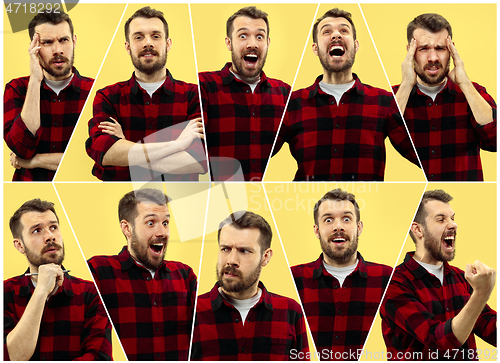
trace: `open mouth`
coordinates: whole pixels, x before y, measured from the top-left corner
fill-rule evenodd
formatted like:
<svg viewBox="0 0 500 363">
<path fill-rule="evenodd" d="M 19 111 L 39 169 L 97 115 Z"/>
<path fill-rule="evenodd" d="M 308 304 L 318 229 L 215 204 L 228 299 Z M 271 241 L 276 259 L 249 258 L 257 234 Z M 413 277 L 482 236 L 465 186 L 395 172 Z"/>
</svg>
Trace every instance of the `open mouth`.
<svg viewBox="0 0 500 363">
<path fill-rule="evenodd" d="M 335 57 L 340 57 L 344 55 L 345 54 L 345 50 L 343 46 L 339 45 L 333 45 L 330 49 L 329 54 L 330 56 Z"/>
<path fill-rule="evenodd" d="M 341 235 L 337 235 L 330 239 L 330 242 L 338 246 L 340 246 L 344 244 L 348 239 L 347 240 L 346 236 Z"/>
<path fill-rule="evenodd" d="M 249 53 L 251 54 L 247 54 L 243 57 L 246 62 L 254 64 L 258 61 L 258 55 L 253 53 Z"/>
<path fill-rule="evenodd" d="M 154 244 L 150 244 L 149 247 L 155 255 L 161 255 L 162 252 L 165 245 L 164 243 L 152 243 Z"/>
<path fill-rule="evenodd" d="M 445 236 L 442 240 L 443 246 L 444 244 L 445 249 L 452 250 L 454 247 L 455 235 L 447 235 L 449 236 Z"/>
<path fill-rule="evenodd" d="M 429 64 L 425 66 L 425 70 L 430 73 L 433 74 L 438 73 L 440 70 L 442 68 L 440 63 L 432 63 L 434 64 Z"/>
</svg>

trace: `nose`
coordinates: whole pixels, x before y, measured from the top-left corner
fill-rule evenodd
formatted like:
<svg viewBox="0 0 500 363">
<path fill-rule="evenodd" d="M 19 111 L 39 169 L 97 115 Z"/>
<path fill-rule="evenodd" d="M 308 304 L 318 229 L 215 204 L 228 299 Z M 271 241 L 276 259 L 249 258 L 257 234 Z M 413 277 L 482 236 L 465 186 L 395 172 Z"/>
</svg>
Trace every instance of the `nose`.
<svg viewBox="0 0 500 363">
<path fill-rule="evenodd" d="M 144 41 L 144 46 L 142 47 L 146 48 L 153 47 L 153 43 L 151 37 L 147 36 L 145 36 Z"/>
<path fill-rule="evenodd" d="M 236 249 L 232 249 L 228 257 L 227 264 L 233 266 L 239 266 L 239 262 L 238 255 L 237 256 L 238 251 Z"/>
<path fill-rule="evenodd" d="M 54 41 L 53 44 L 53 55 L 61 55 L 63 54 L 63 50 L 59 41 Z"/>
<path fill-rule="evenodd" d="M 453 220 L 450 220 L 450 222 L 447 227 L 448 230 L 454 230 L 456 231 L 458 227 L 457 223 Z"/>
<path fill-rule="evenodd" d="M 342 223 L 340 219 L 336 221 L 335 221 L 333 225 L 334 231 L 335 232 L 340 232 L 338 231 L 344 232 L 345 230 Z"/>
<path fill-rule="evenodd" d="M 258 43 L 255 37 L 250 37 L 252 36 L 248 37 L 247 48 L 252 49 L 257 49 L 258 47 Z"/>
<path fill-rule="evenodd" d="M 438 58 L 436 50 L 433 48 L 431 48 L 428 54 L 429 63 L 430 62 L 434 62 L 438 60 L 440 58 Z"/>
<path fill-rule="evenodd" d="M 45 231 L 45 242 L 47 243 L 55 241 L 55 236 L 53 231 L 49 228 L 48 227 Z"/>
</svg>

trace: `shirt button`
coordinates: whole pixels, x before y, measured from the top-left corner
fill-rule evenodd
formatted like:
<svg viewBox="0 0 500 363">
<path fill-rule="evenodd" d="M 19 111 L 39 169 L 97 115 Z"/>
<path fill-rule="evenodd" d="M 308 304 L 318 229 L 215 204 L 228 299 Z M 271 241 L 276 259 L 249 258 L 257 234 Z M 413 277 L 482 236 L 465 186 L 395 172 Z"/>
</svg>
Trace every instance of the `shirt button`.
<svg viewBox="0 0 500 363">
<path fill-rule="evenodd" d="M 148 281 L 152 280 L 151 279 L 151 277 L 149 276 L 145 279 Z"/>
<path fill-rule="evenodd" d="M 338 285 L 334 285 L 333 288 L 336 289 L 338 288 Z"/>
<path fill-rule="evenodd" d="M 156 353 L 156 357 L 159 358 L 160 357 L 160 353 Z"/>
<path fill-rule="evenodd" d="M 241 349 L 244 354 L 246 351 L 245 347 L 241 347 L 243 348 Z"/>
<path fill-rule="evenodd" d="M 333 105 L 335 104 L 335 101 L 331 101 L 330 104 Z"/>
<path fill-rule="evenodd" d="M 446 308 L 446 311 L 450 311 L 450 309 L 448 308 Z"/>
<path fill-rule="evenodd" d="M 335 147 L 334 152 L 337 153 L 337 149 Z"/>
<path fill-rule="evenodd" d="M 255 164 L 256 162 L 256 160 L 254 159 L 252 159 L 252 163 Z"/>
<path fill-rule="evenodd" d="M 153 304 L 155 307 L 157 305 L 156 301 L 154 301 Z"/>
<path fill-rule="evenodd" d="M 255 116 L 255 112 L 252 112 L 252 116 L 256 117 Z"/>
<path fill-rule="evenodd" d="M 429 102 L 428 105 L 430 107 L 434 104 L 431 102 Z"/>
<path fill-rule="evenodd" d="M 435 175 L 433 173 L 431 176 L 431 179 L 434 179 L 435 177 Z"/>
<path fill-rule="evenodd" d="M 254 135 L 252 135 L 252 139 L 255 140 L 256 138 L 256 136 Z"/>
<path fill-rule="evenodd" d="M 45 361 L 47 360 L 46 357 L 43 357 L 42 360 Z"/>
<path fill-rule="evenodd" d="M 250 90 L 246 90 L 247 95 L 249 92 L 250 94 Z"/>
<path fill-rule="evenodd" d="M 48 334 L 47 331 L 43 331 L 43 334 L 46 335 Z"/>
<path fill-rule="evenodd" d="M 237 318 L 235 319 L 235 323 L 239 323 L 240 320 Z"/>
<path fill-rule="evenodd" d="M 432 126 L 432 130 L 435 131 L 436 129 L 436 127 L 434 126 Z"/>
<path fill-rule="evenodd" d="M 152 126 L 153 125 L 148 125 L 148 129 L 151 130 Z"/>
<path fill-rule="evenodd" d="M 335 179 L 335 174 L 331 174 L 331 178 L 334 179 Z"/>
<path fill-rule="evenodd" d="M 159 331 L 159 327 L 157 325 L 155 328 L 156 331 Z"/>
<path fill-rule="evenodd" d="M 434 154 L 435 154 L 435 150 L 431 150 L 431 153 Z"/>
<path fill-rule="evenodd" d="M 57 126 L 57 122 L 54 122 L 54 126 Z"/>
<path fill-rule="evenodd" d="M 52 149 L 56 149 L 56 146 L 54 145 L 53 144 Z"/>
<path fill-rule="evenodd" d="M 338 129 L 339 128 L 339 124 L 337 124 L 334 126 Z"/>
<path fill-rule="evenodd" d="M 342 314 L 341 310 L 338 310 L 338 315 L 341 315 Z"/>
<path fill-rule="evenodd" d="M 147 103 L 146 101 L 146 105 L 149 105 L 150 104 L 149 100 Z"/>
<path fill-rule="evenodd" d="M 335 336 L 335 339 L 338 340 L 339 340 L 339 336 Z"/>
<path fill-rule="evenodd" d="M 56 101 L 56 99 L 53 99 L 52 102 L 55 103 Z"/>
</svg>

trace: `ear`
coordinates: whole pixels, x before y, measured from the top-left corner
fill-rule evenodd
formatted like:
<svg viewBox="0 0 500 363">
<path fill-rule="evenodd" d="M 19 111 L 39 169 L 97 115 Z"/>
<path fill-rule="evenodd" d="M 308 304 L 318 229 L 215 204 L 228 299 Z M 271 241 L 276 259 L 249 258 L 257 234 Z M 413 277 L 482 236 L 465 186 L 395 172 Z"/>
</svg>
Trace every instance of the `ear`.
<svg viewBox="0 0 500 363">
<path fill-rule="evenodd" d="M 166 44 L 167 42 L 167 53 L 169 52 L 172 45 L 172 41 L 171 38 L 168 38 Z"/>
<path fill-rule="evenodd" d="M 225 42 L 226 46 L 229 51 L 232 51 L 231 39 L 230 38 L 226 36 L 225 38 Z"/>
<path fill-rule="evenodd" d="M 264 252 L 261 264 L 262 267 L 264 267 L 270 262 L 273 252 L 271 248 L 269 248 Z"/>
<path fill-rule="evenodd" d="M 129 56 L 130 54 L 131 56 L 130 46 L 129 42 L 126 41 L 125 44 L 125 48 Z"/>
<path fill-rule="evenodd" d="M 127 241 L 129 241 L 131 237 L 133 231 L 133 227 L 132 226 L 128 221 L 124 220 L 120 221 L 121 227 L 123 233 L 127 239 Z"/>
<path fill-rule="evenodd" d="M 15 239 L 13 240 L 14 246 L 21 254 L 25 254 L 24 244 L 22 243 L 21 239 Z"/>
<path fill-rule="evenodd" d="M 269 47 L 270 46 L 270 42 L 271 40 L 268 36 L 267 41 L 267 46 Z"/>
<path fill-rule="evenodd" d="M 416 222 L 412 222 L 412 224 L 410 228 L 415 237 L 420 240 L 421 239 L 423 238 L 423 230 L 422 225 Z"/>
<path fill-rule="evenodd" d="M 313 229 L 316 236 L 316 238 L 320 239 L 319 227 L 315 224 L 314 226 L 313 224 Z"/>
<path fill-rule="evenodd" d="M 357 53 L 359 49 L 359 41 L 357 40 L 354 41 L 355 48 L 355 52 Z"/>
<path fill-rule="evenodd" d="M 315 43 L 313 43 L 312 46 L 312 50 L 315 55 L 318 56 L 318 45 Z"/>
<path fill-rule="evenodd" d="M 73 39 L 74 47 L 75 47 L 77 42 L 77 38 L 76 34 L 73 35 Z"/>
<path fill-rule="evenodd" d="M 357 227 L 358 236 L 361 235 L 361 234 L 363 230 L 363 222 L 361 221 L 359 221 Z"/>
</svg>

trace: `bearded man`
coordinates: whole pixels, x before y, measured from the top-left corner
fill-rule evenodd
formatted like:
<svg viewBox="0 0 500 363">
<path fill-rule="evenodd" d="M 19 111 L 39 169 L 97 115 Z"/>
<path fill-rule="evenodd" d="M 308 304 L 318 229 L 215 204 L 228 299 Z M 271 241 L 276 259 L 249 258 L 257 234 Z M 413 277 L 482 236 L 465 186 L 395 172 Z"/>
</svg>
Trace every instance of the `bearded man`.
<svg viewBox="0 0 500 363">
<path fill-rule="evenodd" d="M 196 290 L 196 276 L 190 267 L 180 262 L 164 260 L 170 233 L 169 229 L 170 215 L 168 204 L 169 199 L 162 191 L 145 188 L 125 194 L 119 202 L 118 212 L 122 231 L 128 243 L 117 256 L 95 256 L 87 261 L 125 352 L 129 360 L 187 360 L 190 340 Z"/>
<path fill-rule="evenodd" d="M 358 360 L 393 269 L 388 266 L 365 261 L 357 249 L 359 236 L 363 229 L 363 223 L 360 219 L 360 210 L 354 195 L 340 189 L 327 192 L 314 206 L 314 233 L 319 240 L 323 252 L 316 261 L 291 267 L 297 289 L 303 305 L 319 357 L 328 360 Z"/>
<path fill-rule="evenodd" d="M 93 84 L 93 79 L 81 76 L 73 65 L 77 38 L 74 33 L 72 21 L 65 12 L 46 12 L 36 14 L 27 27 L 31 41 L 28 51 L 30 58 L 30 76 L 14 79 L 6 85 L 4 96 L 4 138 L 10 150 L 10 163 L 16 169 L 12 181 L 52 181 Z"/>
<path fill-rule="evenodd" d="M 483 175 L 480 154 L 480 149 L 496 153 L 496 104 L 493 98 L 487 93 L 485 88 L 471 81 L 466 74 L 464 64 L 452 40 L 452 28 L 448 21 L 439 14 L 428 13 L 420 15 L 407 25 L 407 55 L 402 65 L 402 84 L 393 87 L 400 108 L 406 122 L 424 170 L 429 181 L 483 181 Z M 453 58 L 454 68 L 450 73 L 450 58 Z"/>
<path fill-rule="evenodd" d="M 289 144 L 291 154 L 296 159 L 298 167 L 294 181 L 324 181 L 328 180 L 367 181 L 384 181 L 386 155 L 384 142 L 387 135 L 392 144 L 399 153 L 414 164 L 419 165 L 412 145 L 393 96 L 387 91 L 363 84 L 352 70 L 356 54 L 360 46 L 351 13 L 337 8 L 328 11 L 314 23 L 312 32 L 313 40 L 312 50 L 319 59 L 323 69 L 323 75 L 319 76 L 311 87 L 293 91 L 274 152 L 276 153 L 285 141 Z"/>
<path fill-rule="evenodd" d="M 64 244 L 58 218 L 53 203 L 37 199 L 33 199 L 24 203 L 12 216 L 9 224 L 14 240 L 14 247 L 27 258 L 29 267 L 25 274 L 4 281 L 4 360 L 70 361 L 112 360 L 111 325 L 94 283 L 71 276 L 62 266 L 65 255 Z"/>
<path fill-rule="evenodd" d="M 130 56 L 135 70 L 130 80 L 111 85 L 98 91 L 94 100 L 93 117 L 89 122 L 89 137 L 86 143 L 87 154 L 95 161 L 92 173 L 96 178 L 106 181 L 152 180 L 177 181 L 198 181 L 198 175 L 206 172 L 206 157 L 202 141 L 204 137 L 199 104 L 199 99 L 196 85 L 175 80 L 165 67 L 168 53 L 172 45 L 167 22 L 162 12 L 148 7 L 137 10 L 125 23 L 125 49 Z"/>
<path fill-rule="evenodd" d="M 234 213 L 220 223 L 218 233 L 218 244 L 219 248 L 216 272 L 218 281 L 212 290 L 198 297 L 195 325 L 192 345 L 191 360 L 204 360 L 217 361 L 224 360 L 235 361 L 240 360 L 249 361 L 290 360 L 294 357 L 307 358 L 309 351 L 304 318 L 299 304 L 293 299 L 268 292 L 263 283 L 259 281 L 262 268 L 270 262 L 272 255 L 271 243 L 272 231 L 267 221 L 261 216 L 249 211 L 240 211 Z"/>
<path fill-rule="evenodd" d="M 212 177 L 214 181 L 234 180 L 239 181 L 261 181 L 271 154 L 271 150 L 281 121 L 290 90 L 290 86 L 282 81 L 267 77 L 263 70 L 270 42 L 268 14 L 253 6 L 240 9 L 227 20 L 225 41 L 227 48 L 231 53 L 232 62 L 228 62 L 221 71 L 203 72 L 199 74 L 205 130 Z"/>
<path fill-rule="evenodd" d="M 496 271 L 477 260 L 473 263 L 466 265 L 465 272 L 449 264 L 455 256 L 457 225 L 455 221 L 455 213 L 449 203 L 453 198 L 443 190 L 433 190 L 425 192 L 411 226 L 410 235 L 416 246 L 415 252 L 408 252 L 403 263 L 396 268 L 380 310 L 382 318 L 382 331 L 387 349 L 387 356 L 393 360 L 459 360 L 478 360 L 474 334 L 496 347 L 497 315 L 487 304 L 496 280 Z"/>
</svg>

